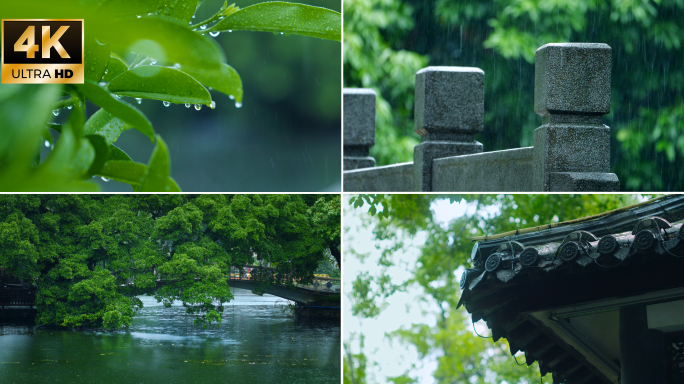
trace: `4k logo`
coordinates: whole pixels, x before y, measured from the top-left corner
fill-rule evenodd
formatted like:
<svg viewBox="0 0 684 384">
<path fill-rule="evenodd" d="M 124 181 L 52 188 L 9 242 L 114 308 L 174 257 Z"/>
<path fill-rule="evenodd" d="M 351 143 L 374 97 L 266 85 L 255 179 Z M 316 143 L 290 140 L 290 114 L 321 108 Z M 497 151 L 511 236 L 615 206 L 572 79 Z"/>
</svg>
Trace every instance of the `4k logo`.
<svg viewBox="0 0 684 384">
<path fill-rule="evenodd" d="M 84 24 L 82 19 L 42 19 L 38 20 L 20 19 L 2 20 L 2 64 L 1 75 L 2 83 L 73 83 L 82 84 L 84 80 Z"/>
</svg>

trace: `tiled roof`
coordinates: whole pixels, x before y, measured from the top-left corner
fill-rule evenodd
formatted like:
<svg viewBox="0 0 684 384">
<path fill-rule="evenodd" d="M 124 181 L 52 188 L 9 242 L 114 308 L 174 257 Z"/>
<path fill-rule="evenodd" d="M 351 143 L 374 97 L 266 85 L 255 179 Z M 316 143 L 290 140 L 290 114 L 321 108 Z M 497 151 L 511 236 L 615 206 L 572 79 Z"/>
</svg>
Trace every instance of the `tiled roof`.
<svg viewBox="0 0 684 384">
<path fill-rule="evenodd" d="M 598 219 L 536 232 L 476 243 L 472 252 L 473 267 L 466 270 L 461 280 L 462 297 L 458 305 L 464 304 L 474 321 L 485 320 L 495 341 L 503 337 L 509 341 L 512 353 L 525 352 L 528 365 L 538 360 L 542 374 L 553 371 L 555 383 L 608 383 L 616 381 L 588 362 L 585 357 L 539 323 L 530 313 L 540 309 L 558 308 L 607 298 L 632 295 L 684 286 L 684 279 L 680 278 L 684 262 L 684 198 L 679 194 L 662 198 L 651 203 Z"/>
</svg>

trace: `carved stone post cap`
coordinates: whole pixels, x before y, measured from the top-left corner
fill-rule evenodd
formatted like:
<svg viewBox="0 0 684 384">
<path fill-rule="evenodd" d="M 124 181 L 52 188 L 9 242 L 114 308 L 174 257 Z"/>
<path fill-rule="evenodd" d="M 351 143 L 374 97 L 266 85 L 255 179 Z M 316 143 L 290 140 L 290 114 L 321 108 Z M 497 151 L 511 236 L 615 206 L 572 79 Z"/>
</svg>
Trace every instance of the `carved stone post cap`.
<svg viewBox="0 0 684 384">
<path fill-rule="evenodd" d="M 467 133 L 471 136 L 481 131 L 483 126 L 484 104 L 484 71 L 478 68 L 470 67 L 442 67 L 436 66 L 422 69 L 416 73 L 415 102 L 415 130 L 418 134 L 439 140 L 442 136 L 447 137 L 457 134 Z"/>
<path fill-rule="evenodd" d="M 552 114 L 604 115 L 610 113 L 611 73 L 611 58 L 612 50 L 609 45 L 601 43 L 556 43 L 544 45 L 537 50 L 535 56 L 535 94 L 534 111 L 541 116 Z"/>
<path fill-rule="evenodd" d="M 358 88 L 343 88 L 343 95 L 344 121 L 344 145 L 371 147 L 375 142 L 375 133 L 376 93 L 372 89 Z"/>
</svg>

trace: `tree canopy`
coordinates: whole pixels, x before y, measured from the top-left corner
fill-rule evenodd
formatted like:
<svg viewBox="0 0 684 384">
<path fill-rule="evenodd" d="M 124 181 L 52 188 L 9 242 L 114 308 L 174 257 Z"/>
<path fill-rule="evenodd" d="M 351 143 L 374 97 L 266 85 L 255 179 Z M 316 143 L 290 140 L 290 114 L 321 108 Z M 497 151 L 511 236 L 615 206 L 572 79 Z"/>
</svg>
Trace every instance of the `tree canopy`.
<svg viewBox="0 0 684 384">
<path fill-rule="evenodd" d="M 379 166 L 412 160 L 413 148 L 420 140 L 413 131 L 414 73 L 426 66 L 469 66 L 482 68 L 485 73 L 485 105 L 484 130 L 475 138 L 483 143 L 485 152 L 533 145 L 533 132 L 541 123 L 541 118 L 533 113 L 534 87 L 534 52 L 543 44 L 561 42 L 582 42 L 605 43 L 612 47 L 612 94 L 611 113 L 604 118 L 604 123 L 611 127 L 611 170 L 619 176 L 622 190 L 681 190 L 684 186 L 684 170 L 680 167 L 684 145 L 684 27 L 680 20 L 684 15 L 684 0 L 515 0 L 462 0 L 346 0 L 344 6 L 344 86 L 349 87 L 366 87 L 378 90 L 376 144 L 370 151 Z"/>
<path fill-rule="evenodd" d="M 175 300 L 183 302 L 189 313 L 196 315 L 196 323 L 204 325 L 221 322 L 222 304 L 233 298 L 227 282 L 233 267 L 239 270 L 248 265 L 270 266 L 269 273 L 262 273 L 266 268 L 257 267 L 254 274 L 261 292 L 276 283 L 292 284 L 293 278 L 309 282 L 320 261 L 329 257 L 332 239 L 322 234 L 337 232 L 339 245 L 339 212 L 336 221 L 330 216 L 322 223 L 316 205 L 329 205 L 333 211 L 335 200 L 327 196 L 275 195 L 0 195 L 0 267 L 5 282 L 21 279 L 37 285 L 37 323 L 67 327 L 94 326 L 117 328 L 130 325 L 134 311 L 143 305 L 135 295 L 152 294 L 168 307 Z"/>
<path fill-rule="evenodd" d="M 516 357 L 519 365 L 510 357 L 507 341 L 503 339 L 497 342 L 473 334 L 470 327 L 470 315 L 462 308 L 456 309 L 460 296 L 458 268 L 471 266 L 472 236 L 491 235 L 517 229 L 589 216 L 635 203 L 649 196 L 595 194 L 559 195 L 363 195 L 351 196 L 345 209 L 357 210 L 366 226 L 363 230 L 372 229 L 378 266 L 353 277 L 352 290 L 349 294 L 352 315 L 361 318 L 375 318 L 386 308 L 385 300 L 397 292 L 404 292 L 413 287 L 419 287 L 422 293 L 412 301 L 426 303 L 437 309 L 435 313 L 436 325 L 414 324 L 387 333 L 388 337 L 415 348 L 423 361 L 416 362 L 402 374 L 391 379 L 395 383 L 408 383 L 419 382 L 414 371 L 428 360 L 437 360 L 437 367 L 433 374 L 436 383 L 522 383 L 539 382 L 540 376 L 536 361 L 529 370 L 525 365 L 522 353 Z M 363 350 L 377 346 L 364 345 L 364 333 L 345 340 L 344 383 L 357 384 L 370 383 L 368 371 L 377 361 Z M 410 278 L 405 281 L 398 281 L 387 273 L 396 263 L 395 256 L 399 251 L 407 248 L 419 234 L 426 238 L 419 251 L 419 256 L 409 268 Z M 434 209 L 435 203 L 443 200 L 466 205 L 466 213 L 448 223 L 440 222 Z M 347 228 L 349 224 L 345 220 L 345 257 L 370 257 L 356 253 L 353 241 L 349 241 Z M 542 382 L 551 383 L 550 374 Z M 359 347 L 351 348 L 358 339 Z"/>
</svg>

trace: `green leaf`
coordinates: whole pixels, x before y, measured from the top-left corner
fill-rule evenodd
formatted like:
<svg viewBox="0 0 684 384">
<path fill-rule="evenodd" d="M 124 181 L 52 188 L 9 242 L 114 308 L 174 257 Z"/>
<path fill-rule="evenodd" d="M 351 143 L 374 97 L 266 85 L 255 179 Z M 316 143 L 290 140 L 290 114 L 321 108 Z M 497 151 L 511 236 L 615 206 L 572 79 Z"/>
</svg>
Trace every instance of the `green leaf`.
<svg viewBox="0 0 684 384">
<path fill-rule="evenodd" d="M 41 85 L 1 84 L 0 92 L 7 97 L 0 105 L 0 162 L 12 159 L 22 166 L 30 167 L 37 149 L 37 144 L 42 142 L 42 133 L 46 122 L 53 118 L 51 107 L 59 97 L 62 89 L 62 85 Z"/>
<path fill-rule="evenodd" d="M 90 80 L 98 84 L 102 79 L 108 66 L 110 58 L 110 53 L 109 48 L 105 45 L 97 43 L 94 39 L 90 38 L 85 39 L 84 56 L 84 75 L 85 79 Z"/>
<path fill-rule="evenodd" d="M 109 59 L 109 63 L 103 80 L 105 82 L 111 82 L 114 78 L 123 73 L 129 69 L 128 65 L 121 58 L 117 56 L 111 55 Z"/>
<path fill-rule="evenodd" d="M 85 138 L 81 138 L 77 140 L 77 145 L 73 154 L 69 162 L 69 167 L 72 173 L 73 177 L 84 178 L 96 158 L 95 148 L 91 144 L 89 140 Z"/>
<path fill-rule="evenodd" d="M 220 70 L 206 70 L 191 68 L 183 68 L 184 71 L 199 81 L 204 85 L 234 98 L 236 102 L 241 103 L 243 95 L 242 81 L 238 73 L 229 64 L 221 64 Z"/>
<path fill-rule="evenodd" d="M 95 152 L 95 157 L 92 162 L 90 167 L 87 171 L 85 175 L 86 178 L 89 178 L 96 174 L 103 166 L 105 162 L 109 159 L 109 155 L 110 151 L 108 144 L 103 136 L 95 134 L 96 135 L 86 135 L 85 138 L 88 139 Z"/>
<path fill-rule="evenodd" d="M 159 10 L 164 5 L 160 5 L 160 2 L 155 0 L 110 0 L 105 2 L 100 9 L 103 13 L 115 16 L 146 15 Z"/>
<path fill-rule="evenodd" d="M 83 134 L 86 114 L 85 107 L 85 101 L 82 95 L 77 95 L 78 87 L 75 91 L 72 87 L 70 90 L 75 96 L 71 99 L 75 99 L 72 109 L 67 122 L 70 126 L 74 135 L 79 139 Z"/>
<path fill-rule="evenodd" d="M 106 178 L 132 185 L 135 189 L 139 186 L 147 173 L 148 167 L 145 165 L 137 162 L 116 160 L 108 160 L 97 174 Z M 170 186 L 169 192 L 179 192 L 180 189 L 172 178 L 167 178 L 166 185 Z"/>
<path fill-rule="evenodd" d="M 171 20 L 160 19 L 155 17 L 144 16 L 139 19 L 135 18 L 120 20 L 103 20 L 101 25 L 94 27 L 94 32 L 99 41 L 110 44 L 112 50 L 122 55 L 127 52 L 132 52 L 148 56 L 160 63 L 171 65 L 178 64 L 195 68 L 210 69 L 217 69 L 221 63 L 225 63 L 225 55 L 222 49 L 213 39 L 201 35 L 191 30 L 182 23 Z"/>
<path fill-rule="evenodd" d="M 110 91 L 118 95 L 140 98 L 153 99 L 176 103 L 206 104 L 211 106 L 211 95 L 205 87 L 191 76 L 176 69 L 157 66 L 139 66 L 123 73 L 114 79 L 107 87 Z"/>
<path fill-rule="evenodd" d="M 72 163 L 77 146 L 77 140 L 72 132 L 71 128 L 68 124 L 63 126 L 62 132 L 54 148 L 48 156 L 44 163 L 30 172 L 23 172 L 9 175 L 14 181 L 5 187 L 2 179 L 4 175 L 0 176 L 0 188 L 6 190 L 43 192 L 74 191 L 95 191 L 99 189 L 96 184 L 84 182 L 74 179 L 80 175 L 79 171 Z"/>
<path fill-rule="evenodd" d="M 341 14 L 328 9 L 301 4 L 282 2 L 267 2 L 249 6 L 227 16 L 212 27 L 205 31 L 223 31 L 234 30 L 261 31 L 277 33 L 295 34 L 337 41 L 341 41 Z"/>
<path fill-rule="evenodd" d="M 146 165 L 130 161 L 108 160 L 97 174 L 104 177 L 117 181 L 127 183 L 135 186 L 139 185 L 147 170 L 147 166 Z"/>
<path fill-rule="evenodd" d="M 109 148 L 109 160 L 126 161 L 132 161 L 132 159 L 122 150 L 114 145 L 110 145 Z"/>
<path fill-rule="evenodd" d="M 122 132 L 131 128 L 131 125 L 115 117 L 104 109 L 100 109 L 92 115 L 85 124 L 84 134 L 87 135 L 96 134 L 101 136 L 105 139 L 107 144 L 110 145 L 116 141 Z"/>
<path fill-rule="evenodd" d="M 108 112 L 115 117 L 120 119 L 129 124 L 150 138 L 154 142 L 154 130 L 150 122 L 145 115 L 136 108 L 114 97 L 105 89 L 90 81 L 86 80 L 84 84 L 79 86 L 88 99 Z M 88 133 L 96 133 L 98 132 L 92 131 Z"/>
<path fill-rule="evenodd" d="M 166 144 L 157 134 L 157 142 L 152 154 L 145 174 L 142 179 L 138 192 L 179 192 L 178 186 L 170 178 L 170 158 Z"/>
<path fill-rule="evenodd" d="M 165 16 L 174 19 L 180 20 L 187 24 L 192 20 L 192 17 L 195 12 L 197 8 L 198 2 L 197 0 L 178 0 L 166 5 L 152 14 L 156 15 Z"/>
<path fill-rule="evenodd" d="M 155 15 L 159 15 L 183 21 L 188 24 L 197 7 L 198 0 L 178 0 L 171 2 L 163 2 L 156 0 L 111 0 L 102 6 L 102 11 L 119 16 L 128 15 L 147 15 L 151 13 Z"/>
</svg>

